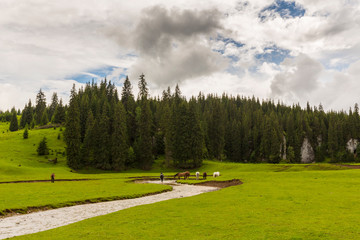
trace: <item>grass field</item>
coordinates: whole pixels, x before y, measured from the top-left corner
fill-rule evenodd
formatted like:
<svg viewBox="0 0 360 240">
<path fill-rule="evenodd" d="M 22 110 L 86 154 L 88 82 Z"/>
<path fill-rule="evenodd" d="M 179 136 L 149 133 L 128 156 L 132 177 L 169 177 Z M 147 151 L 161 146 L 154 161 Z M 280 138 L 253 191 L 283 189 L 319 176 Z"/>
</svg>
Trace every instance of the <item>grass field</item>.
<svg viewBox="0 0 360 240">
<path fill-rule="evenodd" d="M 221 162 L 205 161 L 202 167 L 193 171 L 207 172 L 220 171 L 221 175 L 217 180 L 240 179 L 244 184 L 188 198 L 176 199 L 128 209 L 107 215 L 93 218 L 52 230 L 20 237 L 14 239 L 295 239 L 360 239 L 360 231 L 358 227 L 360 218 L 360 170 L 327 164 L 296 165 L 278 164 L 241 164 Z M 31 179 L 48 179 L 52 171 L 60 178 L 95 178 L 99 180 L 71 182 L 0 184 L 0 209 L 9 208 L 23 208 L 29 206 L 52 204 L 58 206 L 73 201 L 131 195 L 162 190 L 164 186 L 152 185 L 139 185 L 126 182 L 129 176 L 157 176 L 160 171 L 164 171 L 166 175 L 172 175 L 176 170 L 156 168 L 148 172 L 134 169 L 123 173 L 107 173 L 92 170 L 75 173 L 66 167 L 64 158 L 60 157 L 60 163 L 54 166 L 45 159 L 36 155 L 36 148 L 32 143 L 38 143 L 43 135 L 48 136 L 50 148 L 59 149 L 64 147 L 62 141 L 56 140 L 59 130 L 48 129 L 46 130 L 31 130 L 27 141 L 22 139 L 22 132 L 8 133 L 0 133 L 0 181 Z M 195 183 L 194 179 L 182 182 Z M 210 175 L 207 180 L 214 180 Z M 16 146 L 21 146 L 19 150 Z"/>
<path fill-rule="evenodd" d="M 132 198 L 152 193 L 159 192 L 171 189 L 171 187 L 153 184 L 141 185 L 130 183 L 128 177 L 135 175 L 154 175 L 154 172 L 144 172 L 137 170 L 133 170 L 123 174 L 102 171 L 93 169 L 76 172 L 67 167 L 65 158 L 62 154 L 65 149 L 65 145 L 62 139 L 63 136 L 60 128 L 55 128 L 36 130 L 29 130 L 29 139 L 23 139 L 23 130 L 12 132 L 7 131 L 9 125 L 6 123 L 0 123 L 0 182 L 4 182 L 26 180 L 50 180 L 50 174 L 55 173 L 55 179 L 97 179 L 89 181 L 79 181 L 65 182 L 57 181 L 53 184 L 49 182 L 27 183 L 10 183 L 0 184 L 0 215 L 13 211 L 21 213 L 25 212 L 31 208 L 41 207 L 54 208 L 81 203 L 87 201 L 93 202 L 126 198 Z M 36 151 L 38 144 L 44 136 L 47 138 L 50 151 L 50 156 L 38 156 Z M 47 160 L 52 159 L 58 157 L 58 163 L 55 165 Z M 58 140 L 58 134 L 60 134 L 60 140 Z"/>
<path fill-rule="evenodd" d="M 360 198 L 360 174 L 359 170 L 329 171 L 302 171 L 276 172 L 264 171 L 264 165 L 249 165 L 259 167 L 260 171 L 253 170 L 249 171 L 236 171 L 244 166 L 245 170 L 248 165 L 239 165 L 238 169 L 225 171 L 220 179 L 225 179 L 225 175 L 236 176 L 242 180 L 244 184 L 189 198 L 179 199 L 128 209 L 115 213 L 87 220 L 56 229 L 36 234 L 20 237 L 19 239 L 57 239 L 193 239 L 201 238 L 210 239 L 360 239 L 358 224 L 360 217 Z M 217 165 L 221 167 L 221 163 Z"/>
</svg>

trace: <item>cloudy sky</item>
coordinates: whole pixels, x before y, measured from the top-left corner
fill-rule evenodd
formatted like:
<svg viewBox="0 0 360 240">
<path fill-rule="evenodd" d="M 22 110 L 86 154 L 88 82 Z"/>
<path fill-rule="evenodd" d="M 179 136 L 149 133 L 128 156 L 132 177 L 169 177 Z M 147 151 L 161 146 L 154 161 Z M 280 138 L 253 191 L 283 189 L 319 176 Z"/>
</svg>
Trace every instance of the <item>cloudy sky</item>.
<svg viewBox="0 0 360 240">
<path fill-rule="evenodd" d="M 49 102 L 52 92 L 57 92 L 66 102 L 73 82 L 79 87 L 92 79 L 99 80 L 105 77 L 121 88 L 125 76 L 128 75 L 134 87 L 135 94 L 139 75 L 144 72 L 152 96 L 158 95 L 168 86 L 173 88 L 177 83 L 185 96 L 198 95 L 199 91 L 206 93 L 223 93 L 279 100 L 287 104 L 295 103 L 317 105 L 321 102 L 326 110 L 347 110 L 356 103 L 360 103 L 360 0 L 299 0 L 295 1 L 279 0 L 224 1 L 206 0 L 202 1 L 166 0 L 101 1 L 91 0 L 54 1 L 42 0 L 0 0 L 0 109 L 5 110 L 14 106 L 21 109 L 30 97 L 35 103 L 35 95 L 41 87 L 46 93 Z"/>
</svg>

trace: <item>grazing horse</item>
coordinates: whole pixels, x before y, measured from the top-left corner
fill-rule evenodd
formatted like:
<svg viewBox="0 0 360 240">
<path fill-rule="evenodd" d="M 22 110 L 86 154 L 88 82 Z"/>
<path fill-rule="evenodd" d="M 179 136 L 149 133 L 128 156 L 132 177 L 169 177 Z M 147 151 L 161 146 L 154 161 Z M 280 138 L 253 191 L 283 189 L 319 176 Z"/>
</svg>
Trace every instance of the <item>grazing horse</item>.
<svg viewBox="0 0 360 240">
<path fill-rule="evenodd" d="M 199 180 L 199 177 L 200 173 L 198 172 L 196 172 L 196 180 Z"/>
<path fill-rule="evenodd" d="M 215 178 L 220 176 L 220 172 L 214 172 L 213 175 L 214 179 Z"/>
<path fill-rule="evenodd" d="M 174 180 L 177 176 L 179 180 L 181 178 L 179 177 L 184 177 L 184 180 L 188 178 L 190 176 L 190 172 L 187 171 L 185 172 L 180 173 L 180 172 L 174 175 Z"/>
<path fill-rule="evenodd" d="M 203 179 L 206 179 L 207 175 L 207 173 L 205 171 L 203 174 Z"/>
</svg>

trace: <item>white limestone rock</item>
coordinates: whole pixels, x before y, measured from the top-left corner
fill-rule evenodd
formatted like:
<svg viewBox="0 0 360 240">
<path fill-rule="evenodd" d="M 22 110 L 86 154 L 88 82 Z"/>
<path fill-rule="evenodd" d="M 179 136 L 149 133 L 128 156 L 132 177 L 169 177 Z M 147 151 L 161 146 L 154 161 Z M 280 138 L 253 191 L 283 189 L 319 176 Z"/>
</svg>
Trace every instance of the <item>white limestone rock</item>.
<svg viewBox="0 0 360 240">
<path fill-rule="evenodd" d="M 350 153 L 355 154 L 356 152 L 357 144 L 358 146 L 359 142 L 357 139 L 351 139 L 347 142 L 346 147 L 347 149 Z"/>
<path fill-rule="evenodd" d="M 314 151 L 308 139 L 308 138 L 305 137 L 301 148 L 301 163 L 310 163 L 314 161 L 315 157 Z"/>
</svg>

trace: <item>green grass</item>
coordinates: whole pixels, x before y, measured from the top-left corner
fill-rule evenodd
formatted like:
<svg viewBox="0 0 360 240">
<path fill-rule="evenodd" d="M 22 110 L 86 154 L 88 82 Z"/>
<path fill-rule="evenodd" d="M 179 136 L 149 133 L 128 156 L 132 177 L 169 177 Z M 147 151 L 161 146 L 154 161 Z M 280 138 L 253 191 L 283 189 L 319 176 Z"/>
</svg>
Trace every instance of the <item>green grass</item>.
<svg viewBox="0 0 360 240">
<path fill-rule="evenodd" d="M 60 154 L 56 155 L 56 152 L 65 152 L 65 143 L 61 140 L 56 139 L 60 132 L 62 139 L 63 135 L 59 128 L 55 129 L 29 130 L 29 139 L 23 139 L 23 129 L 15 132 L 7 132 L 9 125 L 5 123 L 0 123 L 0 181 L 6 181 L 30 179 L 48 179 L 52 172 L 58 173 L 56 174 L 65 178 L 72 178 L 76 176 L 66 166 L 65 161 L 65 157 Z M 36 150 L 39 143 L 43 137 L 47 138 L 48 145 L 50 149 L 50 156 L 38 156 Z M 50 158 L 54 158 L 58 157 L 58 164 L 55 165 L 47 160 Z"/>
<path fill-rule="evenodd" d="M 25 212 L 29 209 L 34 208 L 56 208 L 90 202 L 95 202 L 106 201 L 130 198 L 133 198 L 156 192 L 161 192 L 167 190 L 171 190 L 171 186 L 164 186 L 156 184 L 146 184 L 144 185 L 132 183 L 131 184 L 127 183 L 122 179 L 106 179 L 102 180 L 83 181 L 69 182 L 58 182 L 52 183 L 48 182 L 32 183 L 10 184 L 0 184 L 0 191 L 2 195 L 7 197 L 0 197 L 0 213 L 7 213 L 6 209 L 16 209 L 16 212 Z M 16 191 L 14 191 L 14 187 L 16 187 Z"/>
<path fill-rule="evenodd" d="M 247 165 L 237 164 L 240 168 L 233 170 L 224 170 L 219 180 L 236 176 L 242 180 L 244 184 L 189 198 L 177 199 L 144 206 L 140 206 L 110 214 L 86 220 L 70 225 L 36 234 L 20 237 L 15 239 L 71 239 L 196 239 L 200 238 L 207 239 L 360 239 L 360 232 L 357 225 L 360 220 L 359 198 L 360 180 L 360 174 L 359 170 L 337 171 L 309 171 L 275 172 L 263 171 L 266 165 Z M 227 168 L 229 164 L 215 163 L 219 169 Z M 237 172 L 243 167 L 252 171 Z M 261 171 L 256 171 L 257 166 Z"/>
<path fill-rule="evenodd" d="M 9 126 L 8 123 L 0 123 L 0 182 L 4 182 L 26 180 L 50 180 L 50 174 L 55 173 L 55 179 L 98 179 L 91 181 L 79 181 L 65 182 L 57 181 L 53 184 L 49 182 L 27 183 L 12 183 L 0 184 L 0 216 L 12 211 L 23 213 L 32 208 L 55 208 L 77 204 L 85 202 L 94 202 L 137 197 L 153 193 L 169 190 L 171 187 L 162 185 L 150 184 L 142 185 L 130 183 L 128 177 L 131 176 L 154 175 L 154 171 L 150 172 L 139 171 L 134 169 L 126 173 L 107 172 L 94 169 L 83 170 L 76 172 L 67 167 L 65 158 L 61 153 L 56 156 L 56 152 L 62 152 L 66 149 L 63 141 L 57 139 L 59 132 L 63 138 L 63 133 L 59 128 L 53 129 L 29 130 L 29 139 L 23 139 L 23 130 L 13 132 L 7 131 Z M 45 135 L 48 140 L 48 145 L 52 154 L 48 156 L 38 156 L 36 151 L 38 144 Z M 47 160 L 52 159 L 58 157 L 58 163 L 55 165 Z"/>
<path fill-rule="evenodd" d="M 241 164 L 224 162 L 204 161 L 202 168 L 191 170 L 192 176 L 197 171 L 209 173 L 208 180 L 214 180 L 211 175 L 215 171 L 220 171 L 221 177 L 214 179 L 219 181 L 237 178 L 241 180 L 244 184 L 188 198 L 177 199 L 131 208 L 107 215 L 89 219 L 63 227 L 31 235 L 22 236 L 15 239 L 229 239 L 360 239 L 360 231 L 357 226 L 360 219 L 360 169 L 354 169 L 328 164 L 289 165 L 285 164 Z M 46 160 L 56 156 L 40 157 L 36 155 L 36 146 L 43 136 L 47 136 L 50 149 L 63 151 L 65 146 L 62 140 L 57 140 L 59 129 L 30 130 L 27 141 L 22 138 L 23 131 L 7 132 L 8 125 L 0 122 L 0 182 L 20 180 L 48 179 L 53 171 L 58 179 L 82 179 L 87 178 L 98 180 L 72 182 L 0 184 L 0 212 L 10 208 L 25 212 L 28 207 L 40 207 L 47 206 L 53 208 L 74 204 L 88 200 L 99 201 L 138 196 L 144 194 L 166 190 L 167 186 L 150 184 L 135 184 L 127 182 L 130 176 L 158 176 L 160 171 L 172 176 L 177 170 L 163 168 L 159 160 L 151 171 L 143 171 L 135 169 L 120 173 L 108 172 L 92 169 L 87 169 L 72 173 L 65 163 L 65 157 L 58 155 L 59 162 L 56 166 Z M 192 179 L 180 182 L 201 182 Z"/>
</svg>

